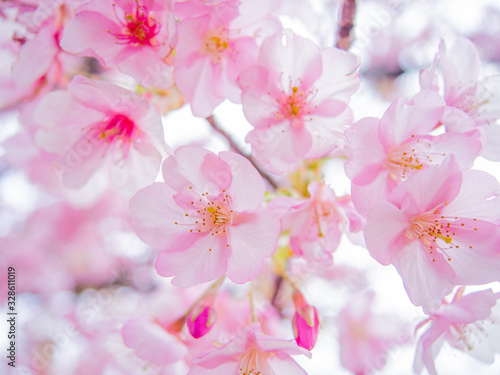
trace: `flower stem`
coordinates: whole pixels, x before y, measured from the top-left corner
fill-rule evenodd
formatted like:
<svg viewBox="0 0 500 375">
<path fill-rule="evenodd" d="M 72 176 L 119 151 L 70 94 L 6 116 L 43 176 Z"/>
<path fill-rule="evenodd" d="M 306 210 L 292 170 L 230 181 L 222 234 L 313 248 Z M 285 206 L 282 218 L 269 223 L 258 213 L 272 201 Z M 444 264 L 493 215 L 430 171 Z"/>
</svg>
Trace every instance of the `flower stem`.
<svg viewBox="0 0 500 375">
<path fill-rule="evenodd" d="M 251 313 L 251 322 L 253 323 L 257 322 L 255 311 L 254 298 L 254 292 L 253 294 L 254 289 L 254 285 L 253 281 L 254 280 L 250 281 L 250 287 L 249 294 Z"/>
<path fill-rule="evenodd" d="M 271 176 L 265 171 L 262 168 L 254 159 L 252 156 L 243 151 L 241 147 L 235 141 L 230 134 L 223 129 L 221 127 L 213 115 L 211 115 L 205 118 L 212 128 L 224 137 L 229 143 L 231 148 L 241 155 L 245 157 L 268 183 L 274 190 L 277 190 L 278 186 Z"/>
</svg>

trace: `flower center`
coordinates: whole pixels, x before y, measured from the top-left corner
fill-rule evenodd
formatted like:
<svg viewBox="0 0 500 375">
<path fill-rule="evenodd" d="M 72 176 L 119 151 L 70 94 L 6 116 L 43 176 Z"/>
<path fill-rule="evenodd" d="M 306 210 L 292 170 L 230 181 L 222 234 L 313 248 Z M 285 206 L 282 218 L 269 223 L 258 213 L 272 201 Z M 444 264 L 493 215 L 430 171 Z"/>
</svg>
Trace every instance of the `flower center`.
<svg viewBox="0 0 500 375">
<path fill-rule="evenodd" d="M 210 31 L 206 33 L 205 37 L 200 50 L 201 53 L 209 56 L 213 64 L 219 64 L 223 55 L 227 51 L 231 51 L 229 34 L 229 30 L 226 28 L 218 28 Z"/>
<path fill-rule="evenodd" d="M 258 350 L 248 350 L 241 359 L 239 369 L 239 375 L 264 375 L 271 374 L 269 367 L 267 363 L 265 354 Z"/>
<path fill-rule="evenodd" d="M 233 210 L 230 209 L 230 197 L 224 190 L 218 197 L 212 197 L 207 193 L 198 194 L 193 191 L 193 197 L 190 203 L 191 209 L 186 210 L 183 221 L 175 221 L 175 225 L 183 225 L 188 227 L 190 233 L 208 233 L 213 236 L 218 235 L 225 235 L 233 220 Z M 188 188 L 192 191 L 192 187 Z"/>
<path fill-rule="evenodd" d="M 129 44 L 143 46 L 153 46 L 153 40 L 160 30 L 160 24 L 151 16 L 147 7 L 137 4 L 136 11 L 129 16 L 125 11 L 124 16 L 125 21 L 123 23 L 117 15 L 117 18 L 123 27 L 123 31 L 122 34 L 113 34 L 116 38 L 118 44 Z"/>
<path fill-rule="evenodd" d="M 283 90 L 281 98 L 276 99 L 279 105 L 279 109 L 276 113 L 276 117 L 280 120 L 285 119 L 291 120 L 301 118 L 306 114 L 307 110 L 307 104 L 310 93 L 302 90 L 296 86 L 292 86 L 291 89 L 291 94 L 286 94 Z"/>
<path fill-rule="evenodd" d="M 449 203 L 444 203 L 433 211 L 422 214 L 411 219 L 411 224 L 407 229 L 405 233 L 405 237 L 411 240 L 417 239 L 427 248 L 435 263 L 435 251 L 446 256 L 448 261 L 452 261 L 448 251 L 455 249 L 459 249 L 462 242 L 457 236 L 457 231 L 470 230 L 478 231 L 478 228 L 470 225 L 471 220 L 462 218 L 445 216 L 440 213 L 441 209 Z M 473 250 L 473 245 L 467 245 L 468 249 Z M 478 220 L 473 219 L 472 223 Z"/>
<path fill-rule="evenodd" d="M 120 139 L 123 143 L 126 142 L 130 142 L 133 134 L 135 133 L 135 123 L 126 116 L 122 114 L 117 114 L 108 120 L 103 122 L 102 126 L 97 129 L 98 138 L 104 140 L 108 142 L 114 142 Z"/>
<path fill-rule="evenodd" d="M 389 172 L 389 176 L 395 181 L 399 183 L 425 166 L 435 165 L 439 164 L 446 154 L 434 152 L 434 143 L 427 139 L 416 139 L 413 134 L 410 141 L 405 143 L 390 150 L 387 157 L 385 165 Z"/>
</svg>

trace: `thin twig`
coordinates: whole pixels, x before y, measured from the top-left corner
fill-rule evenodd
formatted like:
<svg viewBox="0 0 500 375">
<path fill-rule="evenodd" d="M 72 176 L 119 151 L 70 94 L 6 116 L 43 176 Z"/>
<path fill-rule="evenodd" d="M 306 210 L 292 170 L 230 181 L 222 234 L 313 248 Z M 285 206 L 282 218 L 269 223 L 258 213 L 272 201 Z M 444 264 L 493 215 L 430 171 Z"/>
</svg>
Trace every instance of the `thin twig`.
<svg viewBox="0 0 500 375">
<path fill-rule="evenodd" d="M 336 46 L 341 49 L 346 50 L 350 48 L 354 38 L 351 32 L 354 26 L 354 21 L 357 7 L 356 0 L 344 0 L 341 19 L 339 23 L 337 34 L 337 41 Z"/>
<path fill-rule="evenodd" d="M 212 114 L 211 116 L 206 117 L 206 121 L 210 124 L 211 127 L 225 138 L 229 143 L 231 148 L 241 155 L 245 157 L 255 168 L 260 174 L 269 184 L 275 191 L 278 187 L 277 183 L 273 179 L 267 172 L 263 170 L 261 166 L 256 162 L 252 156 L 243 151 L 243 150 L 235 141 L 229 133 L 222 129 Z"/>
</svg>

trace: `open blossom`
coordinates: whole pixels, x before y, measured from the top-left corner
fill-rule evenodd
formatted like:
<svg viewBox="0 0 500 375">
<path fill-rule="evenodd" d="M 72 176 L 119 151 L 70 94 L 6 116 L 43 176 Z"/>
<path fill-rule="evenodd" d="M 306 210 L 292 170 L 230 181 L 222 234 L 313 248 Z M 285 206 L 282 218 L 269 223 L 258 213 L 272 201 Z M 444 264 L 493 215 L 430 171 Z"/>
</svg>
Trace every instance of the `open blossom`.
<svg viewBox="0 0 500 375">
<path fill-rule="evenodd" d="M 120 71 L 131 76 L 141 85 L 148 88 L 157 87 L 165 89 L 173 85 L 172 68 L 164 61 L 175 46 L 176 34 L 175 28 L 176 22 L 172 10 L 172 0 L 162 1 L 146 0 L 142 1 L 130 0 L 92 0 L 77 7 L 75 16 L 66 25 L 60 45 L 66 51 L 83 56 L 91 56 L 97 58 L 102 66 L 109 67 L 117 66 Z"/>
<path fill-rule="evenodd" d="M 60 161 L 53 165 L 67 188 L 80 188 L 101 168 L 108 167 L 112 182 L 126 192 L 132 192 L 154 180 L 159 170 L 165 147 L 161 117 L 147 100 L 125 89 L 104 81 L 92 81 L 82 76 L 76 75 L 68 85 L 68 90 L 51 92 L 41 101 L 35 112 L 35 119 L 42 126 L 37 135 L 37 143 L 46 151 L 60 155 Z"/>
<path fill-rule="evenodd" d="M 349 196 L 337 197 L 332 189 L 323 183 L 312 182 L 308 187 L 310 198 L 299 201 L 292 201 L 291 206 L 282 219 L 282 225 L 284 229 L 288 229 L 290 234 L 290 246 L 295 255 L 311 261 L 331 261 L 331 255 L 337 248 L 344 233 L 361 231 L 364 222 L 363 218 L 354 210 Z"/>
<path fill-rule="evenodd" d="M 472 117 L 478 126 L 485 131 L 487 140 L 483 154 L 485 158 L 496 161 L 500 160 L 500 154 L 498 144 L 500 136 L 500 128 L 495 124 L 500 115 L 500 75 L 481 77 L 481 61 L 479 53 L 475 45 L 469 40 L 463 37 L 458 37 L 451 41 L 442 40 L 439 46 L 439 53 L 436 57 L 433 65 L 430 69 L 421 71 L 420 78 L 421 87 L 435 90 L 439 90 L 438 79 L 435 69 L 440 66 L 444 82 L 444 96 L 450 112 L 456 112 L 455 117 L 460 116 L 456 111 L 462 111 Z"/>
<path fill-rule="evenodd" d="M 187 97 L 194 115 L 205 117 L 211 114 L 214 108 L 226 99 L 236 103 L 240 102 L 240 90 L 236 83 L 236 79 L 241 71 L 254 63 L 257 56 L 258 49 L 255 36 L 259 33 L 249 27 L 249 23 L 258 23 L 264 14 L 246 14 L 250 12 L 254 12 L 256 8 L 245 6 L 238 1 L 225 1 L 209 6 L 196 1 L 189 1 L 176 5 L 176 11 L 191 15 L 181 20 L 178 26 L 179 40 L 174 61 L 175 71 L 175 82 L 183 94 Z"/>
<path fill-rule="evenodd" d="M 459 120 L 463 132 L 454 132 L 437 135 L 430 135 L 431 131 L 447 118 L 445 114 L 446 104 L 440 95 L 430 90 L 423 90 L 410 101 L 406 101 L 402 98 L 396 99 L 389 107 L 380 120 L 376 118 L 363 118 L 345 132 L 349 142 L 345 149 L 351 160 L 345 166 L 345 171 L 352 181 L 352 193 L 353 201 L 358 211 L 366 215 L 374 204 L 382 200 L 400 183 L 410 176 L 429 166 L 440 164 L 447 155 L 453 154 L 463 169 L 472 167 L 474 160 L 480 154 L 482 146 L 479 133 L 472 119 L 465 116 Z"/>
<path fill-rule="evenodd" d="M 351 96 L 355 93 L 359 85 L 359 80 L 356 70 L 359 64 L 358 58 L 354 55 L 336 48 L 321 49 L 311 41 L 295 34 L 290 29 L 266 38 L 262 43 L 256 65 L 242 72 L 238 81 L 242 91 L 242 101 L 245 117 L 256 128 L 247 135 L 246 141 L 251 144 L 253 157 L 270 172 L 279 174 L 296 166 L 302 159 L 322 157 L 336 147 L 345 130 L 345 126 L 351 122 L 351 113 L 347 106 Z"/>
<path fill-rule="evenodd" d="M 263 266 L 264 259 L 271 256 L 276 248 L 279 235 L 279 220 L 259 207 L 263 200 L 265 188 L 262 179 L 257 172 L 245 158 L 231 152 L 221 152 L 218 156 L 209 151 L 195 147 L 181 147 L 171 156 L 166 159 L 162 167 L 165 183 L 156 183 L 139 191 L 130 201 L 135 231 L 144 242 L 161 251 L 156 262 L 156 269 L 161 276 L 175 276 L 172 282 L 176 285 L 186 287 L 213 280 L 225 274 L 235 283 L 244 283 L 257 277 Z"/>
<path fill-rule="evenodd" d="M 403 345 L 409 341 L 410 335 L 405 327 L 391 316 L 387 315 L 378 314 L 374 312 L 372 307 L 375 294 L 374 292 L 369 292 L 363 295 L 353 298 L 340 312 L 338 318 L 338 322 L 340 349 L 340 357 L 343 367 L 349 370 L 356 375 L 367 375 L 375 372 L 381 369 L 385 365 L 387 356 L 392 347 Z"/>
<path fill-rule="evenodd" d="M 500 199 L 500 185 L 494 177 L 482 171 L 470 170 L 462 172 L 453 157 L 448 157 L 441 165 L 429 167 L 409 178 L 401 184 L 389 195 L 388 200 L 374 207 L 368 216 L 365 231 L 365 236 L 367 248 L 372 256 L 383 265 L 394 264 L 402 278 L 409 297 L 413 304 L 423 306 L 425 310 L 451 292 L 456 285 L 477 285 L 499 280 L 500 264 Z"/>
<path fill-rule="evenodd" d="M 494 363 L 495 353 L 500 352 L 498 328 L 493 329 L 493 325 L 498 322 L 498 317 L 492 317 L 492 311 L 500 297 L 500 293 L 493 293 L 491 289 L 473 293 L 463 296 L 465 287 L 460 287 L 452 302 L 443 301 L 441 306 L 428 319 L 418 324 L 417 329 L 430 322 L 430 326 L 419 338 L 415 356 L 414 369 L 416 373 L 420 374 L 425 366 L 430 375 L 438 375 L 434 362 L 441 349 L 443 342 L 447 341 L 452 347 L 465 352 L 479 360 L 488 363 Z"/>
<path fill-rule="evenodd" d="M 305 355 L 311 357 L 310 352 L 304 349 L 299 347 L 293 342 L 269 336 L 262 334 L 258 324 L 253 324 L 247 327 L 231 340 L 218 348 L 208 352 L 195 361 L 196 366 L 191 369 L 188 375 L 213 375 L 217 374 L 258 375 L 266 375 L 270 374 L 279 375 L 306 375 L 306 372 L 292 359 L 291 355 Z"/>
</svg>

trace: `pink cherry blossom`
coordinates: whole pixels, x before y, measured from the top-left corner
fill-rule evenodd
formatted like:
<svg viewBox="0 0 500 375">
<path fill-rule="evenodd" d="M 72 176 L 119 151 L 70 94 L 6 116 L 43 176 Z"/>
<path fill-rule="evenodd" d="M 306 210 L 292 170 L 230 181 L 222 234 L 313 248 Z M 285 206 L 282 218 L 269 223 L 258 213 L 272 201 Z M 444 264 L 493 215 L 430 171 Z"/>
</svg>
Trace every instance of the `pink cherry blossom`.
<svg viewBox="0 0 500 375">
<path fill-rule="evenodd" d="M 393 346 L 398 346 L 406 344 L 409 340 L 410 336 L 405 327 L 392 316 L 374 313 L 372 305 L 375 296 L 375 292 L 369 292 L 363 295 L 353 298 L 341 311 L 338 317 L 338 321 L 340 349 L 340 357 L 343 367 L 358 375 L 367 375 L 381 369 L 385 366 L 388 353 Z"/>
<path fill-rule="evenodd" d="M 64 30 L 60 45 L 66 51 L 83 56 L 91 56 L 97 58 L 102 66 L 109 67 L 117 66 L 120 71 L 131 76 L 141 85 L 148 88 L 157 87 L 165 89 L 173 85 L 172 68 L 165 61 L 175 46 L 176 38 L 176 22 L 172 11 L 173 5 L 171 0 L 163 1 L 146 0 L 142 1 L 128 0 L 92 0 L 77 7 L 74 17 L 70 19 Z"/>
<path fill-rule="evenodd" d="M 67 188 L 80 188 L 101 168 L 108 167 L 111 178 L 114 184 L 127 192 L 133 192 L 153 181 L 158 173 L 162 157 L 165 153 L 161 116 L 146 99 L 125 89 L 104 81 L 92 81 L 82 76 L 75 76 L 68 86 L 68 91 L 56 91 L 46 96 L 40 103 L 35 113 L 35 119 L 42 126 L 37 135 L 37 142 L 46 151 L 60 155 L 60 160 L 53 166 Z"/>
<path fill-rule="evenodd" d="M 417 325 L 418 329 L 430 322 L 430 327 L 419 337 L 415 356 L 414 369 L 416 373 L 420 374 L 425 366 L 430 375 L 438 375 L 434 362 L 441 348 L 444 341 L 448 342 L 452 347 L 465 352 L 486 363 L 493 363 L 495 355 L 500 349 L 497 336 L 488 337 L 492 332 L 490 328 L 491 324 L 498 323 L 492 316 L 492 311 L 500 297 L 500 293 L 493 293 L 491 289 L 473 293 L 463 296 L 465 287 L 460 287 L 451 303 L 444 300 L 440 307 L 427 319 Z"/>
<path fill-rule="evenodd" d="M 498 150 L 498 139 L 500 135 L 500 130 L 495 124 L 500 115 L 500 94 L 500 75 L 481 77 L 481 60 L 476 46 L 469 40 L 464 37 L 457 37 L 452 40 L 442 40 L 439 46 L 439 53 L 436 57 L 432 67 L 428 70 L 421 70 L 420 81 L 421 87 L 439 90 L 436 68 L 440 66 L 444 82 L 444 97 L 448 106 L 466 113 L 473 118 L 477 125 L 483 128 L 487 136 L 487 140 L 483 154 L 486 158 L 496 161 L 500 160 L 500 154 Z"/>
<path fill-rule="evenodd" d="M 346 126 L 351 120 L 351 114 L 347 106 L 351 96 L 359 87 L 359 79 L 356 71 L 359 64 L 358 58 L 352 54 L 333 47 L 322 51 L 311 41 L 295 34 L 289 29 L 283 33 L 278 33 L 265 39 L 260 48 L 257 64 L 241 73 L 238 81 L 242 91 L 243 110 L 247 119 L 255 128 L 247 136 L 246 141 L 251 144 L 253 157 L 270 172 L 279 174 L 294 167 L 304 158 L 317 158 L 325 155 L 337 146 Z"/>
<path fill-rule="evenodd" d="M 292 359 L 291 355 L 307 355 L 310 359 L 310 352 L 297 346 L 294 342 L 292 342 L 262 334 L 258 324 L 253 324 L 248 326 L 235 337 L 225 344 L 215 349 L 204 354 L 195 362 L 196 366 L 191 369 L 188 375 L 236 374 L 245 375 L 269 374 L 306 375 L 306 372 Z"/>
<path fill-rule="evenodd" d="M 478 285 L 499 280 L 500 260 L 500 201 L 497 197 L 500 193 L 500 185 L 494 177 L 484 172 L 472 170 L 461 172 L 457 163 L 453 157 L 447 157 L 440 166 L 432 166 L 411 177 L 394 189 L 388 198 L 388 202 L 382 202 L 373 208 L 368 217 L 365 232 L 366 245 L 372 256 L 383 265 L 393 264 L 401 275 L 407 292 L 413 304 L 422 306 L 428 311 L 431 306 L 451 292 L 456 285 Z"/>
<path fill-rule="evenodd" d="M 176 5 L 176 13 L 190 15 L 180 21 L 178 26 L 179 40 L 174 61 L 175 71 L 175 82 L 183 94 L 187 97 L 194 115 L 205 117 L 211 114 L 214 108 L 226 99 L 240 103 L 240 90 L 236 84 L 236 80 L 240 72 L 254 63 L 257 56 L 258 49 L 251 24 L 258 24 L 262 16 L 253 19 L 253 14 L 241 13 L 253 11 L 251 7 L 244 7 L 240 2 L 231 0 L 208 6 L 196 1 L 189 1 Z"/>
<path fill-rule="evenodd" d="M 349 196 L 337 197 L 332 189 L 324 184 L 313 182 L 308 186 L 309 198 L 298 201 L 285 198 L 288 202 L 289 208 L 282 218 L 282 228 L 290 232 L 290 246 L 295 255 L 311 261 L 331 261 L 331 254 L 337 249 L 343 233 L 356 232 L 361 230 L 364 224 L 364 220 L 354 209 Z"/>
<path fill-rule="evenodd" d="M 185 287 L 213 280 L 225 274 L 235 283 L 244 283 L 255 278 L 262 270 L 264 259 L 272 255 L 276 247 L 279 234 L 279 220 L 260 208 L 264 195 L 264 183 L 258 173 L 244 157 L 230 152 L 221 152 L 218 156 L 209 151 L 195 147 L 181 147 L 171 156 L 166 159 L 162 167 L 165 183 L 156 183 L 139 191 L 131 200 L 130 204 L 135 231 L 143 241 L 161 251 L 156 262 L 156 269 L 161 276 L 175 276 L 173 284 Z"/>
<path fill-rule="evenodd" d="M 352 191 L 353 201 L 359 212 L 366 215 L 374 204 L 382 200 L 400 183 L 410 176 L 431 165 L 439 165 L 447 155 L 454 154 L 462 168 L 470 168 L 482 149 L 480 134 L 476 129 L 473 120 L 466 115 L 460 119 L 463 132 L 446 133 L 438 135 L 429 135 L 432 130 L 448 118 L 445 114 L 445 103 L 442 97 L 430 90 L 424 90 L 408 102 L 401 98 L 395 100 L 389 107 L 380 120 L 373 118 L 363 118 L 345 132 L 349 141 L 345 151 L 351 158 L 345 166 L 346 173 L 352 180 Z"/>
</svg>

